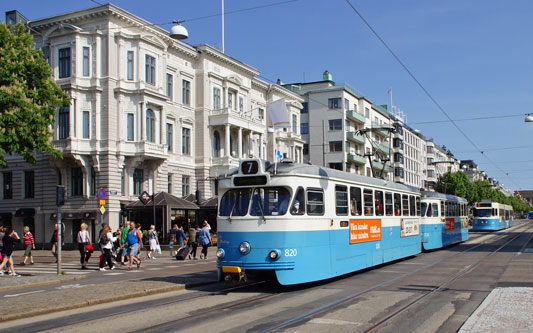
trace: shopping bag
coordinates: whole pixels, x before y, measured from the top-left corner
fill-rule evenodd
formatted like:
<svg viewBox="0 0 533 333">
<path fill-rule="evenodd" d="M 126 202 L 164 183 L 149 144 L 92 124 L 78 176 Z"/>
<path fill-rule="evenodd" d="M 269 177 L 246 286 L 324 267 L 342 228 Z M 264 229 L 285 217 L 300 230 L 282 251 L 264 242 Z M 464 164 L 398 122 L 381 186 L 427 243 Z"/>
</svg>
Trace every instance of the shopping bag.
<svg viewBox="0 0 533 333">
<path fill-rule="evenodd" d="M 161 254 L 162 253 L 161 248 L 159 244 L 157 244 L 156 247 L 156 254 Z"/>
</svg>

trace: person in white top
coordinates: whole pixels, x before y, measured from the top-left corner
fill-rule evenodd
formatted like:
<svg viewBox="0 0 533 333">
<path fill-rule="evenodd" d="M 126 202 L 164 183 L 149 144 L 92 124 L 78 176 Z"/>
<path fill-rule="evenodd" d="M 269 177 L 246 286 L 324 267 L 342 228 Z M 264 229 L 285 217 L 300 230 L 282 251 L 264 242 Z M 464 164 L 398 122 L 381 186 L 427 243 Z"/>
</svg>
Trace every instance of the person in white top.
<svg viewBox="0 0 533 333">
<path fill-rule="evenodd" d="M 159 245 L 157 234 L 155 230 L 155 226 L 151 224 L 149 231 L 148 230 L 148 235 L 150 250 L 146 256 L 150 259 L 156 259 L 155 255 L 156 255 L 157 246 Z"/>
<path fill-rule="evenodd" d="M 109 225 L 105 225 L 100 234 L 99 243 L 101 248 L 103 252 L 103 257 L 100 261 L 99 268 L 100 271 L 105 271 L 104 265 L 105 265 L 106 261 L 108 266 L 112 271 L 115 268 L 112 261 L 112 250 L 113 244 L 117 239 L 117 237 L 114 237 L 112 231 L 111 227 Z"/>
<path fill-rule="evenodd" d="M 87 230 L 87 223 L 82 223 L 80 227 L 81 230 L 78 233 L 77 237 L 78 247 L 80 254 L 80 262 L 82 266 L 82 269 L 87 269 L 87 265 L 90 257 L 92 253 L 92 247 L 90 238 L 89 234 Z"/>
</svg>

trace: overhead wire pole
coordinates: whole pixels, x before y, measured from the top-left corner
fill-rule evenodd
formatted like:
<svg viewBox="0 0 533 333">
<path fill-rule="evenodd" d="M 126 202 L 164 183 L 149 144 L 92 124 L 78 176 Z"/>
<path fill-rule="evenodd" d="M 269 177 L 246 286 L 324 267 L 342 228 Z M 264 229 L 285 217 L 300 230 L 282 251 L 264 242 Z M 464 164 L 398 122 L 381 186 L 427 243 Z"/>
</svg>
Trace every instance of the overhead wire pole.
<svg viewBox="0 0 533 333">
<path fill-rule="evenodd" d="M 221 0 L 222 11 L 221 15 L 222 39 L 222 53 L 225 53 L 225 36 L 224 15 L 224 0 Z"/>
</svg>

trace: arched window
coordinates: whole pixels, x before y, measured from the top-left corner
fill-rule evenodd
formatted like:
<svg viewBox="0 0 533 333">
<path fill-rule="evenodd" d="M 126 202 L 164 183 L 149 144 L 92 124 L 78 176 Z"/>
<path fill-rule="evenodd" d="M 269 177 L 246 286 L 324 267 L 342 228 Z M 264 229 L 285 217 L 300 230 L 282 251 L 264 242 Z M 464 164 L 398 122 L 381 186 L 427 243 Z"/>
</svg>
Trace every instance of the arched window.
<svg viewBox="0 0 533 333">
<path fill-rule="evenodd" d="M 155 117 L 154 113 L 151 109 L 147 109 L 146 114 L 146 137 L 147 141 L 151 142 L 155 142 Z"/>
<path fill-rule="evenodd" d="M 218 131 L 214 131 L 213 138 L 213 157 L 219 157 L 220 153 L 220 135 Z"/>
</svg>

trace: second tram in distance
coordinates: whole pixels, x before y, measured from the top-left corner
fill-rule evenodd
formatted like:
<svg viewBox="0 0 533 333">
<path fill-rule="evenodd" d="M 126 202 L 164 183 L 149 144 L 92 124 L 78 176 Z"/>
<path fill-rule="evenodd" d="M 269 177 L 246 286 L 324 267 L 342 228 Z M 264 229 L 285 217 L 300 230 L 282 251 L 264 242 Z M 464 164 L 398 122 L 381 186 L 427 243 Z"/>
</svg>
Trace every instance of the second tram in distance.
<svg viewBox="0 0 533 333">
<path fill-rule="evenodd" d="M 239 168 L 219 177 L 218 245 L 217 251 L 219 278 L 244 280 L 256 276 L 259 280 L 272 276 L 281 284 L 288 285 L 327 279 L 420 253 L 424 239 L 430 249 L 466 239 L 459 216 L 455 220 L 454 214 L 462 215 L 464 201 L 451 196 L 438 197 L 428 193 L 423 197 L 417 188 L 379 179 L 366 177 L 312 165 L 285 163 L 272 164 L 258 159 L 241 160 Z M 421 220 L 421 200 L 432 207 L 424 212 L 431 215 Z M 427 225 L 427 229 L 421 232 L 422 224 Z"/>
<path fill-rule="evenodd" d="M 513 206 L 499 203 L 488 200 L 484 200 L 475 204 L 473 211 L 474 218 L 473 219 L 473 231 L 483 231 L 481 230 L 492 231 L 505 229 L 513 226 Z"/>
</svg>

